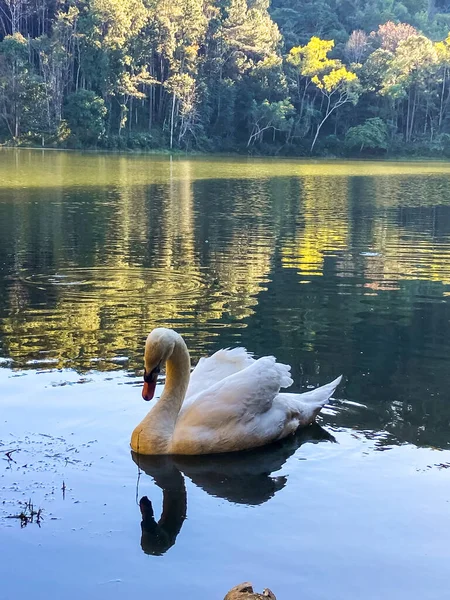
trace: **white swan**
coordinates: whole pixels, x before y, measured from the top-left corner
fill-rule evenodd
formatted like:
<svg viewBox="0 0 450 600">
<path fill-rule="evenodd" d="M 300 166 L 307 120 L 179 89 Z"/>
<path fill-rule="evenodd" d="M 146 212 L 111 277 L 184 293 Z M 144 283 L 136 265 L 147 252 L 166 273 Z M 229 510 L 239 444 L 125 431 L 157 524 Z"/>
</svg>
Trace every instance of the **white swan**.
<svg viewBox="0 0 450 600">
<path fill-rule="evenodd" d="M 156 404 L 131 434 L 131 448 L 139 454 L 172 454 L 195 455 L 238 451 L 258 447 L 281 439 L 291 434 L 299 427 L 312 423 L 341 380 L 342 376 L 323 386 L 302 394 L 280 393 L 280 388 L 291 386 L 290 367 L 276 362 L 275 357 L 269 356 L 255 360 L 242 347 L 231 350 L 220 350 L 208 358 L 202 358 L 191 375 L 189 353 L 182 337 L 171 329 L 157 328 L 150 333 L 146 341 L 144 360 L 145 365 L 143 397 L 147 401 L 153 397 L 158 374 L 162 364 L 166 363 L 166 381 L 163 393 Z"/>
</svg>

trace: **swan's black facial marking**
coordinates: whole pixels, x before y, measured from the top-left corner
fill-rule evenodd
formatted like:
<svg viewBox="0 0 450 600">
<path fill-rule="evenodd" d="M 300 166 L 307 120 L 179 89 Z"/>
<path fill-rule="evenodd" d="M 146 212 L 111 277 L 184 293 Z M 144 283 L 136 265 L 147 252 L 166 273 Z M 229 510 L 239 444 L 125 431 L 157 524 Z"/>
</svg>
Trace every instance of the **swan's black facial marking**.
<svg viewBox="0 0 450 600">
<path fill-rule="evenodd" d="M 148 371 L 144 370 L 144 381 L 147 383 L 154 383 L 158 380 L 157 379 L 160 372 L 160 362 L 157 366 L 148 373 L 146 372 Z"/>
<path fill-rule="evenodd" d="M 142 396 L 144 400 L 148 401 L 152 399 L 154 395 L 158 376 L 160 372 L 160 362 L 157 366 L 148 373 L 144 369 L 144 384 L 142 392 Z"/>
</svg>

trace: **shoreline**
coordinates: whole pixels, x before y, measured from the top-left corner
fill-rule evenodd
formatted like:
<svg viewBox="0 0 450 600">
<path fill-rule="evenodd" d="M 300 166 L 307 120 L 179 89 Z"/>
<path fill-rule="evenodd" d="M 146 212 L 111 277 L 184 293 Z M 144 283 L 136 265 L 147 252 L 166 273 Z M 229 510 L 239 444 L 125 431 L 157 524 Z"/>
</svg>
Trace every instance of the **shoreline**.
<svg viewBox="0 0 450 600">
<path fill-rule="evenodd" d="M 405 162 L 413 163 L 426 162 L 446 163 L 450 162 L 450 157 L 422 156 L 388 155 L 383 157 L 375 156 L 371 157 L 331 156 L 274 155 L 253 153 L 225 152 L 216 151 L 212 152 L 203 152 L 195 150 L 183 151 L 178 149 L 172 150 L 163 148 L 159 149 L 138 150 L 132 149 L 113 150 L 96 148 L 89 148 L 81 149 L 45 146 L 9 146 L 0 144 L 0 151 L 6 150 L 23 151 L 62 152 L 99 155 L 150 156 L 157 156 L 173 158 L 209 158 L 264 159 L 288 161 L 321 162 Z"/>
</svg>

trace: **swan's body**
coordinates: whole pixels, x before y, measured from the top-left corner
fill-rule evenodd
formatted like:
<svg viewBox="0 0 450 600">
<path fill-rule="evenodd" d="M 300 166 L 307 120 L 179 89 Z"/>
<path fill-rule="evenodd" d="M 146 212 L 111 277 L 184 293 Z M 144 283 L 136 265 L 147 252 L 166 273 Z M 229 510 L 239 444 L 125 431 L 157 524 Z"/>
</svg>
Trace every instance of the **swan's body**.
<svg viewBox="0 0 450 600">
<path fill-rule="evenodd" d="M 341 377 L 326 385 L 303 394 L 280 393 L 280 388 L 291 386 L 290 367 L 276 362 L 275 358 L 270 356 L 254 360 L 244 349 L 220 350 L 210 357 L 201 360 L 190 376 L 190 357 L 185 343 L 180 335 L 169 329 L 159 328 L 152 331 L 146 340 L 144 399 L 152 398 L 160 363 L 166 362 L 166 385 L 157 403 L 132 433 L 131 446 L 135 452 L 143 454 L 182 454 L 191 455 L 230 452 L 258 447 L 281 439 L 296 431 L 299 427 L 311 424 L 340 382 Z"/>
</svg>

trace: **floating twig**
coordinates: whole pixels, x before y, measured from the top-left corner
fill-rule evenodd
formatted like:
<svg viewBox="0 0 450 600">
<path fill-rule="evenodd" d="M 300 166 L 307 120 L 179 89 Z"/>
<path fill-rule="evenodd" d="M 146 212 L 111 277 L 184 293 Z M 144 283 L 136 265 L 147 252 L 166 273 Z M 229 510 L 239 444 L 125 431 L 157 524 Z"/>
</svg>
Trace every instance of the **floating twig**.
<svg viewBox="0 0 450 600">
<path fill-rule="evenodd" d="M 19 451 L 19 449 L 13 449 L 6 452 L 5 453 L 6 456 L 9 462 L 10 461 L 16 463 L 16 461 L 12 458 L 11 454 L 15 452 Z"/>
</svg>

